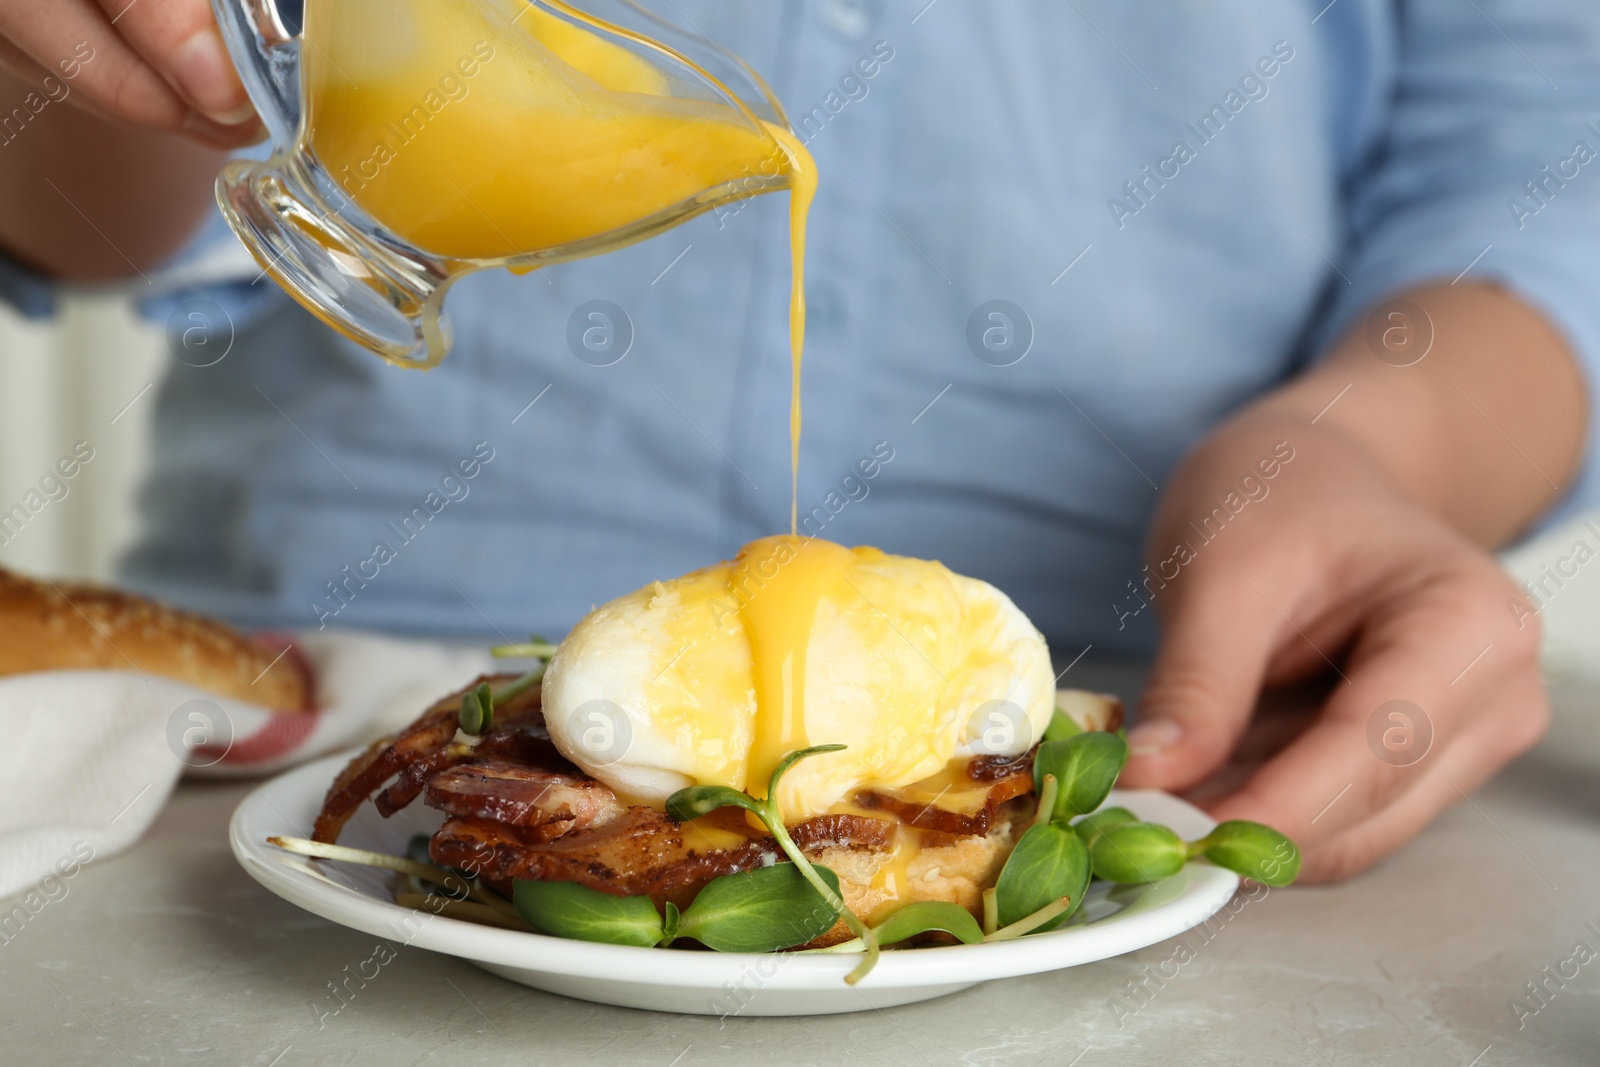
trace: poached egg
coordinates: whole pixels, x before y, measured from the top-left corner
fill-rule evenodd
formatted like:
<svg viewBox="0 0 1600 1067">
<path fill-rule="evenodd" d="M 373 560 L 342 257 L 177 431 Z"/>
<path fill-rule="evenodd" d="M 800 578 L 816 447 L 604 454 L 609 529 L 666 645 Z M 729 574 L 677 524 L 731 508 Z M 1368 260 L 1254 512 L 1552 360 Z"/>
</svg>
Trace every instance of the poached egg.
<svg viewBox="0 0 1600 1067">
<path fill-rule="evenodd" d="M 781 781 L 779 804 L 788 822 L 838 810 L 860 788 L 899 789 L 932 777 L 962 756 L 1023 753 L 1040 739 L 1053 713 L 1055 692 L 1048 650 L 1042 635 L 1004 594 L 985 582 L 953 573 L 941 564 L 801 537 L 783 536 L 754 541 L 731 560 L 635 592 L 595 609 L 561 642 L 542 683 L 544 712 L 552 741 L 568 758 L 630 802 L 661 806 L 674 791 L 695 784 L 720 784 L 764 797 L 771 771 L 786 754 L 809 746 L 840 743 L 849 748 L 801 761 Z"/>
</svg>

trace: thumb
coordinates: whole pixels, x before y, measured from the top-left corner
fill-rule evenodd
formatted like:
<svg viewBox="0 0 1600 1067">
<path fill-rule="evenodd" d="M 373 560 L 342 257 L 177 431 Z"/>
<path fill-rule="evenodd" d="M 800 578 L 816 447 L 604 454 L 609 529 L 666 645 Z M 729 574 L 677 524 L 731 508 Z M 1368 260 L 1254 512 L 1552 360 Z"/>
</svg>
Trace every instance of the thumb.
<svg viewBox="0 0 1600 1067">
<path fill-rule="evenodd" d="M 1129 735 L 1130 759 L 1120 783 L 1133 787 L 1183 791 L 1203 781 L 1224 764 L 1248 725 L 1262 685 L 1280 619 L 1267 601 L 1236 575 L 1226 580 L 1211 579 L 1185 590 L 1163 622 L 1163 638 Z"/>
</svg>

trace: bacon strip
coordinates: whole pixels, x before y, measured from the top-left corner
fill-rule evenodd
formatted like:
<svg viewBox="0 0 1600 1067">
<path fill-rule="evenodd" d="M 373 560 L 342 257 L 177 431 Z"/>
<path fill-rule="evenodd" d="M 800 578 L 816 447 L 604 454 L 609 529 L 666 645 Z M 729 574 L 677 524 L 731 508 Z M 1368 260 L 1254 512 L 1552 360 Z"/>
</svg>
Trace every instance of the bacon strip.
<svg viewBox="0 0 1600 1067">
<path fill-rule="evenodd" d="M 618 896 L 650 895 L 659 904 L 669 901 L 685 907 L 704 885 L 715 878 L 782 859 L 777 843 L 768 836 L 754 837 L 736 848 L 697 850 L 688 846 L 681 826 L 656 808 L 631 807 L 603 825 L 546 842 L 526 829 L 479 818 L 450 817 L 431 840 L 430 854 L 435 863 L 476 873 L 497 888 L 508 891 L 513 880 L 569 881 Z M 809 854 L 830 847 L 879 850 L 891 847 L 895 826 L 886 820 L 854 815 L 831 815 L 808 820 L 788 829 L 797 846 Z"/>
<path fill-rule="evenodd" d="M 434 776 L 474 756 L 474 750 L 468 749 L 456 750 L 449 747 L 407 767 L 388 788 L 374 798 L 374 806 L 384 818 L 388 818 L 415 800 Z"/>
<path fill-rule="evenodd" d="M 414 765 L 431 759 L 443 751 L 456 735 L 461 694 L 464 689 L 437 702 L 416 721 L 388 742 L 380 741 L 356 758 L 334 781 L 314 825 L 312 839 L 332 844 L 359 806 L 389 779 Z M 496 710 L 502 722 L 513 724 L 539 714 L 539 688 L 535 687 Z M 515 679 L 515 675 L 482 676 L 466 688 L 472 688 L 484 681 L 504 685 Z"/>
<path fill-rule="evenodd" d="M 947 810 L 925 800 L 914 800 L 898 794 L 873 790 L 861 790 L 853 797 L 857 804 L 867 809 L 889 813 L 907 825 L 956 836 L 987 836 L 1002 804 L 1033 792 L 1032 751 L 1026 754 L 1026 765 L 1011 764 L 1006 775 L 990 782 L 987 794 L 981 806 L 973 813 L 964 813 Z M 968 774 L 975 785 L 987 784 L 973 776 L 973 769 L 969 763 Z M 983 768 L 982 773 L 994 773 L 990 768 Z"/>
<path fill-rule="evenodd" d="M 976 757 L 967 764 L 967 776 L 976 783 L 992 783 L 1021 774 L 1031 775 L 1037 746 L 1024 753 L 1010 756 L 1002 755 L 987 755 Z"/>
<path fill-rule="evenodd" d="M 503 757 L 556 773 L 577 775 L 582 773 L 561 754 L 550 740 L 541 716 L 531 716 L 524 710 L 524 720 L 498 724 L 473 747 L 449 746 L 426 758 L 407 767 L 387 789 L 375 798 L 374 805 L 383 817 L 388 818 L 414 801 L 435 776 L 458 765 L 489 757 Z"/>
<path fill-rule="evenodd" d="M 425 803 L 450 815 L 484 819 L 524 829 L 533 840 L 548 841 L 572 832 L 598 826 L 621 814 L 623 806 L 609 787 L 587 775 L 560 773 L 502 758 L 478 758 L 445 771 L 427 781 Z"/>
</svg>

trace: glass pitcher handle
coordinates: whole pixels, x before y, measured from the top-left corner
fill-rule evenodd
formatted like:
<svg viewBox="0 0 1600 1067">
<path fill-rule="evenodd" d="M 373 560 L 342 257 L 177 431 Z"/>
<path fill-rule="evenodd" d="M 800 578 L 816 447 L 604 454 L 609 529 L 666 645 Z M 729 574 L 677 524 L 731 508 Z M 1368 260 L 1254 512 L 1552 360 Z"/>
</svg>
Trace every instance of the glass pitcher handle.
<svg viewBox="0 0 1600 1067">
<path fill-rule="evenodd" d="M 212 7 L 229 52 L 239 66 L 239 74 L 276 146 L 282 148 L 292 145 L 298 135 L 301 111 L 299 39 L 290 29 L 279 9 L 279 0 L 212 0 Z"/>
</svg>

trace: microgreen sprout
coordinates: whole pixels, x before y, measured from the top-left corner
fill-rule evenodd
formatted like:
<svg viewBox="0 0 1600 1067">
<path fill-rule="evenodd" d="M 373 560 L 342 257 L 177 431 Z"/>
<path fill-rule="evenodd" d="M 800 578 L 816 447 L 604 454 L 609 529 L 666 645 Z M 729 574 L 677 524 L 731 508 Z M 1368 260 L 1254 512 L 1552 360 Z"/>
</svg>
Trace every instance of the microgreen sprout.
<svg viewBox="0 0 1600 1067">
<path fill-rule="evenodd" d="M 462 732 L 477 737 L 493 727 L 495 709 L 525 692 L 541 684 L 550 660 L 557 648 L 536 635 L 531 643 L 520 645 L 510 644 L 491 648 L 491 654 L 498 658 L 524 658 L 540 660 L 533 668 L 498 690 L 492 689 L 487 681 L 462 694 L 458 720 Z"/>
<path fill-rule="evenodd" d="M 498 707 L 527 691 L 538 686 L 542 682 L 547 665 L 541 664 L 504 686 L 492 692 L 492 705 Z"/>
<path fill-rule="evenodd" d="M 491 648 L 491 655 L 497 658 L 515 658 L 549 660 L 555 654 L 556 646 L 535 635 L 529 643 L 499 645 Z"/>
<path fill-rule="evenodd" d="M 1098 836 L 1108 828 L 1122 824 L 1140 821 L 1134 813 L 1123 807 L 1103 808 L 1072 823 L 1073 830 L 1084 840 L 1085 844 L 1092 847 Z"/>
<path fill-rule="evenodd" d="M 463 693 L 458 717 L 460 729 L 466 734 L 475 736 L 486 732 L 492 728 L 494 715 L 494 695 L 489 684 L 485 682 Z"/>
<path fill-rule="evenodd" d="M 724 952 L 769 952 L 792 948 L 819 937 L 834 926 L 839 916 L 792 864 L 777 864 L 722 876 L 705 884 L 688 907 L 680 911 L 670 900 L 659 913 L 649 896 L 621 897 L 569 882 L 517 881 L 514 887 L 515 904 L 524 919 L 537 931 L 564 938 L 638 947 L 666 947 L 683 937 Z M 838 889 L 838 876 L 824 866 L 816 870 L 835 893 Z"/>
<path fill-rule="evenodd" d="M 836 744 L 811 747 L 788 754 L 775 768 L 770 778 L 765 799 L 758 800 L 748 794 L 723 786 L 695 786 L 678 791 L 667 799 L 666 813 L 680 822 L 688 821 L 724 807 L 737 807 L 757 815 L 795 867 L 862 942 L 865 954 L 861 964 L 845 979 L 850 985 L 856 984 L 874 968 L 879 955 L 879 944 L 874 934 L 846 905 L 834 887 L 828 884 L 794 843 L 784 824 L 777 798 L 780 779 L 799 761 L 814 756 L 843 750 L 848 746 Z"/>
<path fill-rule="evenodd" d="M 383 853 L 291 837 L 275 836 L 267 839 L 269 843 L 289 852 L 310 857 L 375 867 L 413 876 L 424 882 L 439 886 L 453 896 L 459 895 L 462 890 L 483 904 L 520 922 L 520 916 L 512 904 L 474 878 L 459 872 Z"/>
<path fill-rule="evenodd" d="M 1288 886 L 1298 877 L 1302 859 L 1299 850 L 1287 836 L 1262 824 L 1240 820 L 1229 820 L 1218 825 L 1205 837 L 1186 846 L 1188 857 L 1203 856 L 1212 863 L 1273 887 Z"/>
<path fill-rule="evenodd" d="M 1104 828 L 1095 839 L 1090 851 L 1095 876 L 1111 882 L 1126 884 L 1152 882 L 1172 876 L 1182 869 L 1189 856 L 1188 847 L 1174 831 L 1162 825 L 1142 822 L 1130 822 Z"/>
<path fill-rule="evenodd" d="M 1041 928 L 1045 928 L 1068 915 L 1074 904 L 1070 898 L 1064 896 L 1055 901 L 1011 924 L 1003 927 L 986 936 L 985 941 L 989 943 L 1013 939 Z"/>
<path fill-rule="evenodd" d="M 1128 758 L 1128 748 L 1125 740 L 1114 734 L 1101 731 L 1083 732 L 1062 740 L 1045 741 L 1037 749 L 1034 764 L 1035 787 L 1042 793 L 1044 776 L 1053 774 L 1058 780 L 1059 788 L 1051 809 L 1051 818 L 1064 822 L 1097 809 L 1110 793 Z"/>
<path fill-rule="evenodd" d="M 991 902 L 996 891 L 992 888 L 984 892 L 985 920 L 982 928 L 964 907 L 955 903 L 939 901 L 912 902 L 898 908 L 872 930 L 881 945 L 894 944 L 929 932 L 944 932 L 966 944 L 989 943 L 1011 939 L 1061 921 L 1075 909 L 1074 901 L 1066 896 L 1050 901 L 1040 908 L 1005 927 L 994 927 Z M 820 953 L 860 952 L 864 943 L 856 939 L 845 943 L 813 951 Z"/>
<path fill-rule="evenodd" d="M 1034 818 L 1034 825 L 1048 823 L 1051 819 L 1059 789 L 1058 781 L 1055 775 L 1047 773 L 1043 777 L 1043 784 L 1039 791 L 1038 808 Z"/>
<path fill-rule="evenodd" d="M 515 882 L 513 898 L 518 911 L 534 928 L 546 934 L 570 939 L 649 948 L 661 944 L 665 936 L 663 919 L 648 896 L 620 897 L 571 882 L 523 880 Z"/>
<path fill-rule="evenodd" d="M 690 938 L 720 952 L 767 952 L 790 948 L 811 941 L 833 928 L 843 909 L 829 902 L 794 864 L 774 864 L 720 877 L 708 883 L 682 913 L 674 936 Z M 834 871 L 821 866 L 813 868 L 833 898 L 838 899 L 839 881 Z"/>
<path fill-rule="evenodd" d="M 1032 825 L 1021 837 L 1002 869 L 996 884 L 996 927 L 1003 928 L 1013 926 L 1059 899 L 1068 898 L 1069 906 L 1060 913 L 1062 922 L 1080 904 L 1091 878 L 1090 858 L 1084 843 L 1075 833 L 1055 823 Z"/>
<path fill-rule="evenodd" d="M 923 901 L 906 904 L 896 909 L 882 922 L 871 928 L 880 945 L 890 945 L 931 932 L 943 932 L 966 944 L 981 943 L 985 938 L 985 932 L 967 909 L 959 904 L 943 901 Z M 812 951 L 820 953 L 841 953 L 862 951 L 863 945 L 859 938 L 844 943 Z"/>
</svg>

